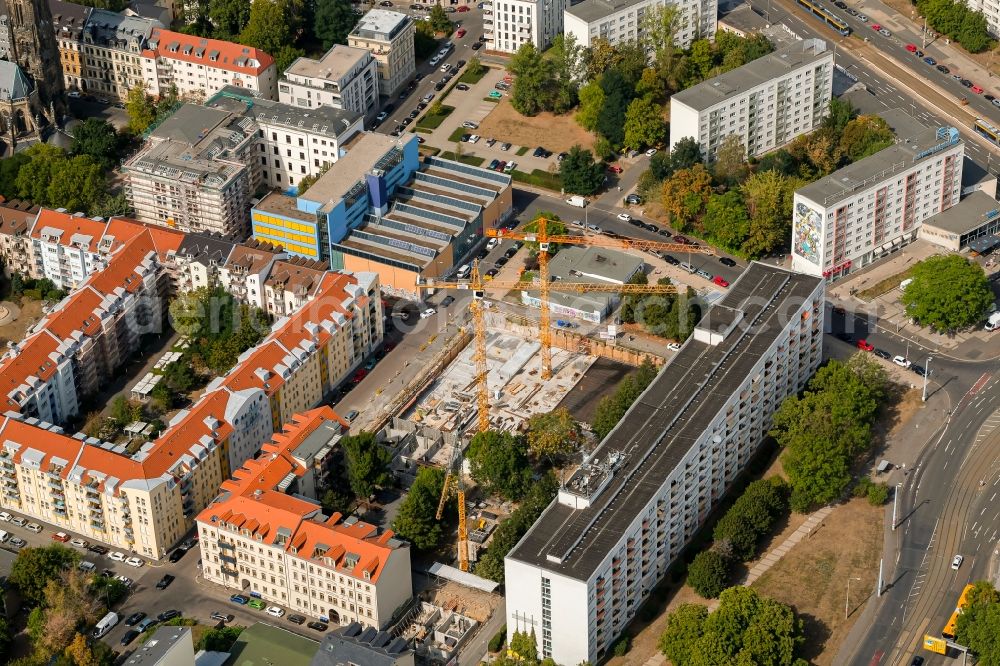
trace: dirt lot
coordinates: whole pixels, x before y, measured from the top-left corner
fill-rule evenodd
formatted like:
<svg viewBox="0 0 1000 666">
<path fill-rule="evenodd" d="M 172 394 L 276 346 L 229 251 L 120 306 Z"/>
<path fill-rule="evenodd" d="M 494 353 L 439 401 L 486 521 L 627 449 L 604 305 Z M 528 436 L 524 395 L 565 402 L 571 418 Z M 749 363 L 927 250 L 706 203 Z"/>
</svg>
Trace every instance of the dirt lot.
<svg viewBox="0 0 1000 666">
<path fill-rule="evenodd" d="M 24 299 L 24 305 L 19 307 L 20 312 L 14 321 L 0 327 L 0 341 L 12 341 L 19 342 L 25 337 L 25 333 L 27 329 L 41 318 L 43 302 Z M 6 303 L 7 307 L 13 308 L 18 306 L 10 303 Z"/>
<path fill-rule="evenodd" d="M 866 500 L 856 499 L 835 508 L 822 524 L 752 585 L 764 594 L 794 607 L 799 616 L 805 621 L 807 640 L 804 656 L 813 664 L 820 666 L 831 664 L 838 648 L 874 589 L 877 580 L 879 556 L 881 552 L 884 509 L 869 506 Z M 850 616 L 845 619 L 846 581 L 850 578 L 861 578 L 851 582 Z"/>
<path fill-rule="evenodd" d="M 516 145 L 531 147 L 542 146 L 555 153 L 567 151 L 574 145 L 578 144 L 585 148 L 593 148 L 594 136 L 579 126 L 570 114 L 558 116 L 550 113 L 542 113 L 533 117 L 522 116 L 511 107 L 509 98 L 504 98 L 488 116 L 481 122 L 478 133 L 483 136 L 504 137 L 504 140 Z"/>
</svg>

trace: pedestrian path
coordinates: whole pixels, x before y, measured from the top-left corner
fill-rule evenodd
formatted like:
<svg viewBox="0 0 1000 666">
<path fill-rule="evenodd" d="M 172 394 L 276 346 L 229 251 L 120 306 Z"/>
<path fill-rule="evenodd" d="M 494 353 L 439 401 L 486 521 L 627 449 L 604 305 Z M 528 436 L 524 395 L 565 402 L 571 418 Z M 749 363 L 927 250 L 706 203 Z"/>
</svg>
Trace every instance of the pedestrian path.
<svg viewBox="0 0 1000 666">
<path fill-rule="evenodd" d="M 811 533 L 833 510 L 833 506 L 826 506 L 812 513 L 802 525 L 790 535 L 778 546 L 770 551 L 749 571 L 747 576 L 741 584 L 748 587 L 779 561 L 788 551 Z"/>
</svg>

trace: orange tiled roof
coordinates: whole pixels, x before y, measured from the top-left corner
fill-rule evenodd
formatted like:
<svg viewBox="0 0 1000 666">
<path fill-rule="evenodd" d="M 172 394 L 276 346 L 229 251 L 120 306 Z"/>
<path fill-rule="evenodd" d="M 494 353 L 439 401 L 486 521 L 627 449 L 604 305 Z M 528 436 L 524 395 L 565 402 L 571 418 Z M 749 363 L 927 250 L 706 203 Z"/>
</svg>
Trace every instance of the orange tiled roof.
<svg viewBox="0 0 1000 666">
<path fill-rule="evenodd" d="M 70 246 L 76 234 L 88 238 L 88 251 L 96 253 L 99 242 L 104 233 L 105 222 L 63 212 L 42 208 L 31 230 L 31 238 L 41 239 L 41 230 L 47 227 L 58 229 L 62 231 L 59 242 L 63 245 Z"/>
<path fill-rule="evenodd" d="M 185 237 L 184 233 L 173 229 L 141 222 L 127 218 L 116 217 L 110 219 L 106 226 L 105 233 L 105 239 L 114 238 L 114 243 L 110 251 L 115 250 L 129 240 L 146 230 L 150 233 L 156 250 L 162 261 L 171 251 L 176 253 Z"/>
<path fill-rule="evenodd" d="M 156 42 L 156 49 L 147 49 L 143 51 L 143 57 L 159 57 L 195 63 L 208 67 L 227 70 L 243 74 L 257 76 L 274 64 L 274 59 L 262 50 L 227 41 L 203 38 L 163 29 L 153 29 L 148 42 Z M 212 52 L 217 52 L 216 61 L 211 61 Z M 171 50 L 172 45 L 178 46 L 176 51 Z"/>
</svg>

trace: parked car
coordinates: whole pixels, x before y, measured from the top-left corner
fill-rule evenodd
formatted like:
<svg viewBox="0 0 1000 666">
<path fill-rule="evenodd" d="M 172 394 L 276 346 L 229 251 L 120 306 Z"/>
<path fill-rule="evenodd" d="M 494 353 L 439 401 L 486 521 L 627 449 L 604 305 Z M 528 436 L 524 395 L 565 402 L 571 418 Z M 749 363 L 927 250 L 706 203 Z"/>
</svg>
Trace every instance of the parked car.
<svg viewBox="0 0 1000 666">
<path fill-rule="evenodd" d="M 711 281 L 718 286 L 727 287 L 731 284 L 721 276 L 717 275 Z"/>
<path fill-rule="evenodd" d="M 87 546 L 87 550 L 92 553 L 100 555 L 108 554 L 108 549 L 105 547 L 98 544 L 92 544 Z"/>
<path fill-rule="evenodd" d="M 170 563 L 175 563 L 182 559 L 188 550 L 187 548 L 179 547 L 172 552 L 168 559 Z"/>
<path fill-rule="evenodd" d="M 215 611 L 211 614 L 210 618 L 215 621 L 227 623 L 232 621 L 235 619 L 233 615 L 229 614 L 225 614 L 219 611 Z"/>
<path fill-rule="evenodd" d="M 462 123 L 462 127 L 469 129 L 474 129 L 472 130 L 478 129 L 479 125 L 479 124 L 473 121 L 465 121 Z"/>
<path fill-rule="evenodd" d="M 242 595 L 238 594 L 233 594 L 235 595 L 231 595 L 230 600 L 232 602 L 241 605 L 246 605 L 250 599 Z"/>
<path fill-rule="evenodd" d="M 452 296 L 448 294 L 441 302 L 441 307 L 447 307 L 451 305 L 454 301 L 456 299 Z"/>
<path fill-rule="evenodd" d="M 133 640 L 140 635 L 139 631 L 135 629 L 128 629 L 123 635 L 120 641 L 120 645 L 124 647 L 129 645 Z"/>
<path fill-rule="evenodd" d="M 140 568 L 145 565 L 145 561 L 138 557 L 131 557 L 125 560 L 125 564 L 136 568 Z"/>
<path fill-rule="evenodd" d="M 157 623 L 157 620 L 154 618 L 147 618 L 138 624 L 136 628 L 139 632 L 144 632 Z"/>
<path fill-rule="evenodd" d="M 324 632 L 328 629 L 328 625 L 324 623 L 316 621 L 314 621 L 307 624 L 308 627 L 319 632 Z"/>
<path fill-rule="evenodd" d="M 175 576 L 169 574 L 165 574 L 156 584 L 156 589 L 162 590 L 169 586 L 175 579 Z"/>
<path fill-rule="evenodd" d="M 305 622 L 306 618 L 304 616 L 296 614 L 292 614 L 288 616 L 287 620 L 292 623 L 297 625 L 301 625 Z"/>
<path fill-rule="evenodd" d="M 651 157 L 656 154 L 657 150 L 656 148 L 651 148 L 644 152 L 647 157 Z"/>
<path fill-rule="evenodd" d="M 358 410 L 351 409 L 345 414 L 345 418 L 349 423 L 354 421 L 358 417 L 359 413 Z"/>
<path fill-rule="evenodd" d="M 627 213 L 620 213 L 616 216 L 619 221 L 629 222 L 633 219 L 631 215 Z"/>
<path fill-rule="evenodd" d="M 254 598 L 250 600 L 247 605 L 251 608 L 258 610 L 263 610 L 266 608 L 266 604 L 262 600 Z"/>
<path fill-rule="evenodd" d="M 24 528 L 34 533 L 41 533 L 43 529 L 42 526 L 36 523 L 30 523 Z"/>
<path fill-rule="evenodd" d="M 891 354 L 883 349 L 875 348 L 872 352 L 874 355 L 886 360 L 891 360 Z"/>
<path fill-rule="evenodd" d="M 58 532 L 51 535 L 52 540 L 63 543 L 69 542 L 70 536 L 63 532 Z"/>
<path fill-rule="evenodd" d="M 491 170 L 495 170 L 495 169 L 500 162 L 501 161 L 497 159 L 493 159 L 488 165 L 487 168 Z"/>
<path fill-rule="evenodd" d="M 12 518 L 10 522 L 15 526 L 22 527 L 26 525 L 28 521 L 25 518 L 17 516 Z"/>
<path fill-rule="evenodd" d="M 15 537 L 10 540 L 9 545 L 13 548 L 18 549 L 23 547 L 27 545 L 27 542 L 22 539 L 18 537 Z"/>
<path fill-rule="evenodd" d="M 128 588 L 130 588 L 134 585 L 134 581 L 130 578 L 126 576 L 122 575 L 117 575 L 116 579 Z"/>
<path fill-rule="evenodd" d="M 432 317 L 438 312 L 433 308 L 428 308 L 420 313 L 420 319 L 424 319 Z"/>
<path fill-rule="evenodd" d="M 88 548 L 89 542 L 83 539 L 79 538 L 75 538 L 70 541 L 70 544 L 76 547 L 83 548 Z"/>
<path fill-rule="evenodd" d="M 508 142 L 503 142 L 505 143 L 501 143 L 500 148 L 501 151 L 508 151 L 512 146 L 512 144 Z"/>
<path fill-rule="evenodd" d="M 468 85 L 463 83 L 460 83 L 456 85 L 456 90 L 463 91 L 467 91 L 470 89 Z"/>
<path fill-rule="evenodd" d="M 0 521 L 9 522 L 11 521 L 12 517 L 12 515 L 6 512 L 0 512 Z"/>
<path fill-rule="evenodd" d="M 146 612 L 139 611 L 134 613 L 127 617 L 124 623 L 127 626 L 134 626 L 146 618 Z"/>
<path fill-rule="evenodd" d="M 472 50 L 478 50 L 483 47 L 481 42 L 476 42 L 471 45 Z"/>
<path fill-rule="evenodd" d="M 665 254 L 663 257 L 664 261 L 670 265 L 675 265 L 673 266 L 679 265 L 680 261 L 671 255 Z"/>
<path fill-rule="evenodd" d="M 602 231 L 601 227 L 597 225 L 588 223 L 586 226 L 587 230 L 591 231 L 591 232 L 600 234 Z"/>
<path fill-rule="evenodd" d="M 607 168 L 609 172 L 617 174 L 623 173 L 624 169 L 620 165 L 614 164 L 610 164 Z"/>
<path fill-rule="evenodd" d="M 503 172 L 508 174 L 514 171 L 517 165 L 517 162 L 510 161 L 512 162 L 507 162 L 503 169 Z"/>
<path fill-rule="evenodd" d="M 950 567 L 954 570 L 958 570 L 961 566 L 964 560 L 963 555 L 959 554 L 954 556 Z"/>
<path fill-rule="evenodd" d="M 950 73 L 950 69 L 946 66 L 942 65 L 938 65 L 936 68 L 938 71 L 944 74 L 948 74 Z M 925 61 L 926 63 L 926 58 Z"/>
<path fill-rule="evenodd" d="M 667 345 L 668 350 L 675 352 L 678 352 L 681 348 L 681 344 L 676 342 L 672 342 Z"/>
<path fill-rule="evenodd" d="M 269 615 L 279 618 L 284 616 L 285 610 L 277 606 L 268 606 L 265 611 Z"/>
<path fill-rule="evenodd" d="M 906 50 L 911 53 L 915 53 L 918 49 L 915 44 L 907 44 L 905 47 Z"/>
<path fill-rule="evenodd" d="M 720 257 L 719 262 L 726 266 L 732 267 L 736 266 L 736 262 L 732 259 L 728 257 Z"/>
<path fill-rule="evenodd" d="M 117 562 L 124 562 L 126 558 L 125 554 L 119 551 L 114 551 L 109 554 L 108 557 L 111 560 Z"/>
<path fill-rule="evenodd" d="M 642 197 L 637 194 L 633 193 L 625 196 L 624 203 L 627 205 L 638 205 L 642 204 Z"/>
<path fill-rule="evenodd" d="M 697 269 L 695 272 L 696 275 L 710 281 L 714 279 L 713 275 L 701 269 Z"/>
<path fill-rule="evenodd" d="M 868 342 L 864 339 L 859 339 L 856 344 L 857 348 L 863 351 L 870 352 L 874 352 L 874 346 Z"/>
<path fill-rule="evenodd" d="M 177 617 L 181 615 L 181 611 L 174 609 L 170 609 L 162 612 L 157 615 L 157 620 L 160 622 L 165 622 Z"/>
<path fill-rule="evenodd" d="M 898 355 L 892 358 L 893 363 L 901 367 L 905 368 L 909 368 L 912 364 L 909 360 L 904 357 L 900 355 Z"/>
</svg>

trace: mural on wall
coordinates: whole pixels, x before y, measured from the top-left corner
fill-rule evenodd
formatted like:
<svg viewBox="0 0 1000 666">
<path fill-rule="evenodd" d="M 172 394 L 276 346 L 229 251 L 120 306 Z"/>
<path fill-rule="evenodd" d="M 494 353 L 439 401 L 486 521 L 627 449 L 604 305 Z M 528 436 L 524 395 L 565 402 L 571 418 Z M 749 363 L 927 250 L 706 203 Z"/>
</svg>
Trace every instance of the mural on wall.
<svg viewBox="0 0 1000 666">
<path fill-rule="evenodd" d="M 806 259 L 816 265 L 820 264 L 820 246 L 822 234 L 822 221 L 821 214 L 802 203 L 796 203 L 793 218 L 793 238 L 792 247 L 793 253 Z"/>
</svg>

